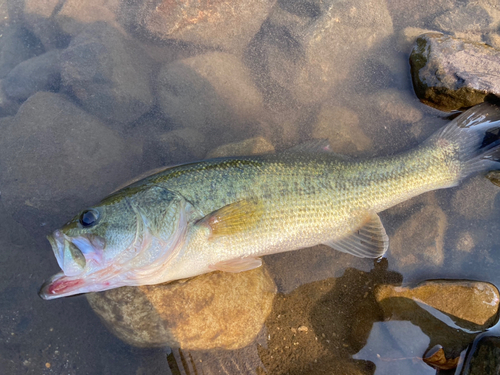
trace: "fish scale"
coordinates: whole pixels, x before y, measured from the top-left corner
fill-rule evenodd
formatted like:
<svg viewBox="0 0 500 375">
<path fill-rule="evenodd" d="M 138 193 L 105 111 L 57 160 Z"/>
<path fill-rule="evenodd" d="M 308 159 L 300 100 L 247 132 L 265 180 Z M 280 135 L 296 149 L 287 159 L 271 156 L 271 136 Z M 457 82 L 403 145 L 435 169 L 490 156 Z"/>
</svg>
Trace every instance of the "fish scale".
<svg viewBox="0 0 500 375">
<path fill-rule="evenodd" d="M 377 213 L 427 191 L 455 186 L 468 175 L 494 166 L 493 157 L 498 148 L 498 142 L 483 147 L 482 140 L 486 130 L 500 126 L 500 109 L 488 104 L 483 104 L 465 112 L 433 135 L 419 147 L 399 155 L 362 160 L 346 158 L 327 151 L 328 145 L 320 141 L 279 154 L 215 159 L 168 168 L 134 183 L 112 194 L 97 205 L 84 210 L 49 238 L 55 255 L 62 270 L 43 285 L 39 295 L 46 299 L 93 291 L 99 291 L 127 285 L 150 285 L 194 276 L 213 271 L 241 272 L 261 265 L 261 256 L 323 244 L 352 255 L 375 258 L 383 255 L 388 247 L 388 237 Z"/>
</svg>

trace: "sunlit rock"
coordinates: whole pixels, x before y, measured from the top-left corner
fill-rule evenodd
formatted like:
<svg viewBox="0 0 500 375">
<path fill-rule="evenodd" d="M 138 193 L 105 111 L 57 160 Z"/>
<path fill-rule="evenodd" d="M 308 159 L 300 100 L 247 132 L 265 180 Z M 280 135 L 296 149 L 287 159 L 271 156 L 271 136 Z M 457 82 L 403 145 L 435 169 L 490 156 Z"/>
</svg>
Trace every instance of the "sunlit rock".
<svg viewBox="0 0 500 375">
<path fill-rule="evenodd" d="M 202 44 L 238 54 L 242 52 L 246 45 L 255 34 L 267 16 L 276 0 L 236 1 L 225 0 L 181 1 L 183 2 L 140 0 L 121 2 L 121 17 L 127 28 L 152 39 L 177 40 Z"/>
<path fill-rule="evenodd" d="M 375 51 L 393 32 L 393 26 L 385 1 L 370 1 L 353 0 L 344 2 L 330 1 L 323 2 L 315 1 L 277 2 L 267 21 L 250 45 L 247 53 L 253 69 L 264 90 L 276 90 L 275 95 L 279 95 L 279 88 L 285 89 L 296 100 L 304 104 L 318 103 L 326 98 L 330 89 L 349 78 L 357 64 L 361 65 L 371 58 L 377 59 L 379 54 Z"/>
<path fill-rule="evenodd" d="M 86 294 L 90 304 L 110 330 L 121 339 L 132 345 L 142 347 L 154 347 L 167 346 L 195 350 L 205 350 L 217 348 L 230 349 L 242 348 L 253 341 L 262 328 L 264 322 L 270 312 L 276 288 L 264 266 L 250 271 L 239 273 L 212 272 L 184 281 L 148 286 L 119 288 L 99 293 Z"/>
<path fill-rule="evenodd" d="M 261 137 L 256 137 L 239 142 L 222 145 L 211 151 L 207 154 L 206 158 L 212 158 L 230 156 L 239 156 L 259 154 L 272 153 L 274 152 L 274 148 L 272 144 L 268 142 L 265 138 Z"/>
<path fill-rule="evenodd" d="M 489 94 L 500 96 L 500 79 L 498 75 L 500 68 L 500 51 L 487 45 L 451 37 L 436 33 L 423 34 L 418 38 L 410 57 L 411 70 L 415 92 L 424 103 L 445 111 L 450 111 L 475 105 L 484 101 L 485 96 Z"/>
<path fill-rule="evenodd" d="M 389 285 L 381 285 L 377 287 L 375 294 L 377 301 L 381 302 L 387 299 L 394 298 L 410 299 L 425 304 L 446 314 L 459 325 L 463 325 L 461 321 L 469 322 L 477 325 L 480 329 L 484 330 L 490 327 L 496 322 L 500 298 L 498 290 L 494 285 L 485 282 L 467 281 L 455 281 L 437 280 L 422 283 L 412 288 Z"/>
</svg>

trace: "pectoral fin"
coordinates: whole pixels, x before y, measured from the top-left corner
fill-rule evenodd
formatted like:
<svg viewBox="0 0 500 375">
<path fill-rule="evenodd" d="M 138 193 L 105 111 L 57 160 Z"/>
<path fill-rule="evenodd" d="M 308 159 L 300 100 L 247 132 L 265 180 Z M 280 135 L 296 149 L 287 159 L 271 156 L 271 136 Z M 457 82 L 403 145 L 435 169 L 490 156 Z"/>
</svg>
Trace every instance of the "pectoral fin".
<svg viewBox="0 0 500 375">
<path fill-rule="evenodd" d="M 325 245 L 332 247 L 337 250 L 364 258 L 377 258 L 383 255 L 387 251 L 389 240 L 384 227 L 379 217 L 376 213 L 371 213 L 368 218 L 367 222 L 355 232 L 348 236 L 339 240 L 339 239 L 325 243 Z"/>
<path fill-rule="evenodd" d="M 211 229 L 210 239 L 217 238 L 215 237 L 229 235 L 243 231 L 254 226 L 261 218 L 263 211 L 262 203 L 256 199 L 245 199 L 225 206 L 203 218 L 199 223 L 207 225 Z"/>
<path fill-rule="evenodd" d="M 262 261 L 260 258 L 247 257 L 243 258 L 239 258 L 231 260 L 219 262 L 208 267 L 212 269 L 226 272 L 237 273 L 250 270 L 256 268 L 260 267 L 262 265 Z"/>
</svg>

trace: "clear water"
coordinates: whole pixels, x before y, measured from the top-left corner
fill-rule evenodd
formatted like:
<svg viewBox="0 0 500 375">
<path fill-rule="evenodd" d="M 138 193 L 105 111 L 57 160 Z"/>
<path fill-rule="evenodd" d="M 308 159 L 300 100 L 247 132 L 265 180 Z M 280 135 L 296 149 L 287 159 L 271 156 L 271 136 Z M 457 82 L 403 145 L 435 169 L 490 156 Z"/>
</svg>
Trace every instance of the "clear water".
<svg viewBox="0 0 500 375">
<path fill-rule="evenodd" d="M 31 158 L 32 165 L 17 164 L 27 152 L 44 152 L 44 147 L 59 147 L 65 141 L 51 142 L 49 137 L 33 141 L 27 133 L 17 131 L 8 116 L 0 121 L 4 138 L 11 142 L 0 153 L 0 239 L 0 373 L 5 374 L 248 374 L 431 374 L 437 372 L 422 361 L 423 354 L 431 345 L 440 344 L 458 355 L 476 337 L 437 320 L 418 306 L 404 318 L 386 321 L 372 295 L 375 285 L 386 283 L 412 285 L 428 279 L 468 279 L 490 282 L 500 288 L 498 244 L 500 237 L 497 188 L 481 176 L 468 180 L 460 187 L 426 194 L 380 214 L 392 242 L 386 258 L 380 262 L 354 258 L 322 246 L 265 257 L 265 265 L 277 287 L 271 313 L 254 341 L 240 350 L 194 350 L 162 348 L 137 348 L 124 343 L 108 331 L 82 296 L 43 302 L 36 294 L 43 280 L 59 270 L 46 236 L 85 206 L 96 202 L 132 177 L 157 167 L 196 160 L 218 146 L 262 135 L 279 151 L 317 136 L 329 136 L 313 127 L 323 115 L 332 121 L 357 117 L 360 124 L 347 129 L 333 122 L 334 139 L 348 139 L 337 144 L 338 151 L 364 157 L 391 154 L 414 147 L 446 122 L 446 114 L 425 106 L 413 95 L 408 62 L 411 44 L 401 41 L 404 28 L 413 27 L 439 30 L 436 22 L 443 13 L 461 11 L 468 1 L 402 1 L 392 0 L 376 2 L 342 1 L 328 17 L 351 28 L 336 39 L 330 36 L 329 43 L 336 43 L 347 52 L 329 66 L 328 45 L 304 51 L 299 43 L 313 43 L 299 32 L 292 37 L 277 26 L 273 34 L 267 28 L 239 43 L 225 41 L 219 49 L 205 35 L 203 48 L 188 41 L 181 43 L 149 39 L 143 35 L 130 34 L 153 60 L 150 76 L 154 82 L 161 65 L 225 48 L 249 71 L 240 77 L 237 69 L 227 71 L 228 80 L 234 80 L 234 93 L 225 85 L 226 96 L 202 86 L 194 89 L 193 99 L 204 103 L 185 109 L 193 113 L 183 118 L 181 101 L 169 119 L 157 104 L 136 120 L 124 125 L 112 120 L 103 120 L 129 148 L 128 162 L 95 160 L 103 169 L 92 169 L 85 158 L 93 158 L 92 144 L 69 146 L 82 155 L 81 164 L 73 159 L 71 190 L 65 190 L 63 169 L 68 154 L 55 152 L 49 157 Z M 12 0 L 1 5 L 3 32 L 16 25 L 34 25 L 30 18 L 22 19 L 27 7 L 44 19 L 47 8 L 54 17 L 75 2 L 61 2 L 55 7 L 34 6 L 34 2 Z M 264 22 L 282 22 L 299 30 L 305 23 L 326 25 L 324 4 L 281 1 L 278 5 L 289 17 Z M 396 242 L 400 228 L 424 209 L 442 210 L 448 224 L 442 234 L 442 252 L 432 250 L 434 231 L 423 223 L 416 223 L 416 235 Z M 150 141 L 167 132 L 188 127 L 201 118 L 209 118 L 212 128 L 196 128 L 205 138 L 202 146 L 189 147 L 173 141 L 166 147 Z M 471 13 L 468 19 L 481 25 L 479 29 L 463 27 L 457 35 L 476 40 L 498 40 L 498 14 L 493 12 L 486 26 L 479 22 L 482 13 Z M 71 37 L 54 28 L 38 51 L 66 47 Z M 112 27 L 121 23 L 100 12 L 83 12 L 75 28 L 102 19 Z M 351 114 L 345 117 L 320 112 L 336 107 Z M 267 61 L 259 54 L 267 49 L 281 50 Z M 178 83 L 191 78 L 183 69 L 177 71 Z M 227 114 L 233 117 L 218 128 L 212 124 Z M 254 85 L 250 92 L 239 93 L 238 85 Z M 71 101 L 78 101 L 78 94 L 61 91 Z M 330 68 L 322 77 L 315 62 Z M 199 73 L 204 71 L 203 58 L 194 65 Z M 243 109 L 247 93 L 254 107 Z M 372 35 L 380 35 L 379 43 L 366 42 Z M 495 1 L 479 2 L 493 10 Z M 290 79 L 301 72 L 305 75 L 291 84 Z M 88 65 L 92 67 L 93 54 L 88 54 Z M 25 39 L 19 50 L 34 40 Z M 106 130 L 93 136 L 108 137 Z M 39 111 L 56 112 L 54 108 L 43 108 Z M 103 8 L 117 6 L 113 1 Z M 68 143 L 74 134 L 68 130 Z"/>
</svg>

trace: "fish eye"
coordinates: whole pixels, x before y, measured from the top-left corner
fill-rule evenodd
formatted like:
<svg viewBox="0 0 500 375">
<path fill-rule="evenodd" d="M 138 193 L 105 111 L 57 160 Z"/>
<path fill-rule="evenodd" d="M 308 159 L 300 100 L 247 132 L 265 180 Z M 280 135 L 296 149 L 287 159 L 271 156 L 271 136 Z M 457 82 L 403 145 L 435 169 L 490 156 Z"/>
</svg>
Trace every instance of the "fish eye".
<svg viewBox="0 0 500 375">
<path fill-rule="evenodd" d="M 84 211 L 80 216 L 79 220 L 80 224 L 84 227 L 90 227 L 96 224 L 99 218 L 99 212 L 95 210 L 91 209 Z"/>
</svg>

